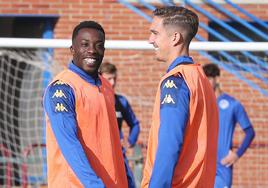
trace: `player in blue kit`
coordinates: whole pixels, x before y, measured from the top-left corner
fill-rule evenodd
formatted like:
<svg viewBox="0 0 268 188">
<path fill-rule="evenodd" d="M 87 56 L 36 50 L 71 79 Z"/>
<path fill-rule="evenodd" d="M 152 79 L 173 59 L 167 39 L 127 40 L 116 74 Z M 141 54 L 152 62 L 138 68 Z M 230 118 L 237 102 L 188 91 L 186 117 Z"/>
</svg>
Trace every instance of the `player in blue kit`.
<svg viewBox="0 0 268 188">
<path fill-rule="evenodd" d="M 123 95 L 115 94 L 115 105 L 116 115 L 120 133 L 120 138 L 123 139 L 122 126 L 124 120 L 125 120 L 130 129 L 129 131 L 129 135 L 126 143 L 122 144 L 126 147 L 133 147 L 136 143 L 140 130 L 139 122 L 136 117 L 129 103 L 126 98 Z M 104 62 L 100 67 L 99 71 L 102 76 L 107 79 L 112 86 L 114 89 L 116 85 L 117 75 L 117 69 L 115 65 L 108 62 Z"/>
<path fill-rule="evenodd" d="M 115 108 L 118 125 L 120 136 L 123 152 L 123 154 L 127 171 L 127 175 L 128 179 L 129 187 L 135 187 L 135 180 L 130 168 L 128 164 L 128 160 L 126 154 L 126 149 L 134 147 L 137 141 L 140 130 L 139 122 L 134 113 L 127 99 L 123 95 L 115 94 Z M 117 77 L 117 69 L 115 65 L 108 62 L 104 62 L 100 67 L 99 71 L 100 73 L 112 86 L 115 89 Z M 123 137 L 122 126 L 124 120 L 127 124 L 129 128 L 129 134 L 126 142 Z"/>
<path fill-rule="evenodd" d="M 237 100 L 225 93 L 221 91 L 217 78 L 220 76 L 220 70 L 217 65 L 213 64 L 207 64 L 203 66 L 203 68 L 206 75 L 209 79 L 214 89 L 215 93 L 217 97 L 217 102 L 219 110 L 219 121 L 220 119 L 219 128 L 218 145 L 217 162 L 217 166 L 215 184 L 214 188 L 230 188 L 232 184 L 232 174 L 233 165 L 245 152 L 254 138 L 255 134 L 254 130 L 245 110 L 241 103 Z M 243 141 L 236 151 L 233 150 L 232 145 L 234 130 L 237 123 L 241 126 L 245 134 Z"/>
</svg>

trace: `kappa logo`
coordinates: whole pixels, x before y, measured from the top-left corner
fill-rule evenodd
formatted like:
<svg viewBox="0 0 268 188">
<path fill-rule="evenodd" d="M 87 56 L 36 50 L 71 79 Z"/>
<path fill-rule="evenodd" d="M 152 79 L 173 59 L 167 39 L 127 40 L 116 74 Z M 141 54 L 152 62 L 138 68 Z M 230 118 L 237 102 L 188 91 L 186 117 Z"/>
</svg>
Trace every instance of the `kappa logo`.
<svg viewBox="0 0 268 188">
<path fill-rule="evenodd" d="M 174 100 L 173 99 L 170 94 L 166 94 L 165 97 L 161 103 L 162 104 L 171 104 L 169 103 L 175 104 Z"/>
<path fill-rule="evenodd" d="M 60 80 L 56 81 L 53 85 L 67 85 L 67 84 Z"/>
<path fill-rule="evenodd" d="M 62 97 L 67 98 L 63 91 L 61 90 L 55 90 L 57 91 L 53 94 L 52 98 L 56 97 L 57 98 L 61 98 Z"/>
<path fill-rule="evenodd" d="M 55 107 L 55 111 L 58 112 L 68 112 L 68 111 L 65 106 L 61 103 L 57 103 Z"/>
<path fill-rule="evenodd" d="M 174 82 L 173 80 L 167 80 L 164 85 L 163 88 L 174 88 L 172 87 L 176 88 L 177 88 L 177 87 Z"/>
</svg>

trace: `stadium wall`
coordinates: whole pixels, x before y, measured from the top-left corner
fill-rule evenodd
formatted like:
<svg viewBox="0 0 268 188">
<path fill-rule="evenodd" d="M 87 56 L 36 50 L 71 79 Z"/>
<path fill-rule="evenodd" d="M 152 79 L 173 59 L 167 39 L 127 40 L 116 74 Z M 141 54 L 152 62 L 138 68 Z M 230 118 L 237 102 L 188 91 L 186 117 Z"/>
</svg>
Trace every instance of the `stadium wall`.
<svg viewBox="0 0 268 188">
<path fill-rule="evenodd" d="M 84 20 L 96 20 L 104 26 L 106 33 L 106 39 L 113 40 L 144 40 L 148 39 L 149 33 L 149 24 L 146 20 L 125 7 L 114 0 L 48 0 L 44 1 L 38 0 L 12 0 L 8 1 L 0 0 L 0 14 L 54 14 L 59 15 L 59 19 L 55 27 L 54 34 L 54 38 L 62 39 L 71 38 L 72 30 L 75 25 Z M 158 82 L 168 65 L 161 63 L 155 61 L 153 51 L 121 50 L 107 50 L 104 61 L 109 61 L 115 64 L 118 68 L 118 78 L 117 91 L 127 96 L 141 124 L 141 133 L 139 139 L 140 142 L 146 145 L 149 130 L 154 99 Z M 256 131 L 256 137 L 251 147 L 241 160 L 235 165 L 234 182 L 234 187 L 251 187 L 255 185 L 265 188 L 268 184 L 268 121 L 268 98 L 254 90 L 227 72 L 222 71 L 222 89 L 242 102 L 248 113 Z M 249 12 L 264 20 L 268 20 L 268 4 L 244 4 L 240 6 Z M 56 61 L 63 65 L 67 65 L 71 57 L 69 49 L 55 49 L 54 52 Z M 203 64 L 210 62 L 206 58 L 202 57 L 196 52 L 190 52 L 196 62 Z M 239 136 L 235 140 L 236 147 L 243 137 L 242 131 L 238 128 L 236 132 Z M 219 15 L 212 7 L 204 6 L 205 9 L 215 14 L 221 18 L 226 19 L 223 15 Z M 207 33 L 200 29 L 199 34 L 207 38 Z M 200 20 L 206 23 L 208 21 L 204 16 L 200 15 Z M 228 9 L 239 16 L 242 16 L 233 9 Z"/>
</svg>

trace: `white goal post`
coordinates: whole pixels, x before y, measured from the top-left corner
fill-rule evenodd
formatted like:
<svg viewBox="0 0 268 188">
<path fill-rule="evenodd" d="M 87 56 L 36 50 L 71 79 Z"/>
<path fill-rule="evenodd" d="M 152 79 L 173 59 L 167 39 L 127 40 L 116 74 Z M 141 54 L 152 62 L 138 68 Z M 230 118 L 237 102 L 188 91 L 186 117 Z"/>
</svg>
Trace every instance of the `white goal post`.
<svg viewBox="0 0 268 188">
<path fill-rule="evenodd" d="M 190 46 L 190 50 L 218 51 L 220 50 L 227 51 L 268 51 L 268 42 L 197 42 L 193 41 Z M 71 44 L 71 39 L 42 39 L 20 38 L 0 38 L 0 48 L 69 48 Z M 152 50 L 153 46 L 144 40 L 106 40 L 105 47 L 108 49 L 135 50 Z"/>
</svg>

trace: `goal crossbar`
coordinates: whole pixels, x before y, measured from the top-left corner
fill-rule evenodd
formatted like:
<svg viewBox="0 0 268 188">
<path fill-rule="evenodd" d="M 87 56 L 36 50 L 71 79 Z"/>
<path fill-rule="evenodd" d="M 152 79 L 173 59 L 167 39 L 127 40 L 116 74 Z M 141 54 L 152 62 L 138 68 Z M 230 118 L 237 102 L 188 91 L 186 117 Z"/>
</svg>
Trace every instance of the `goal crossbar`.
<svg viewBox="0 0 268 188">
<path fill-rule="evenodd" d="M 201 50 L 208 51 L 221 51 L 219 50 L 226 51 L 268 51 L 268 42 L 197 42 L 193 41 L 190 46 L 190 50 L 203 51 Z M 29 38 L 0 38 L 0 48 L 69 48 L 71 45 L 71 39 L 41 39 L 33 38 L 35 39 Z M 133 50 L 153 50 L 153 46 L 144 40 L 106 40 L 105 48 L 110 49 Z"/>
</svg>

